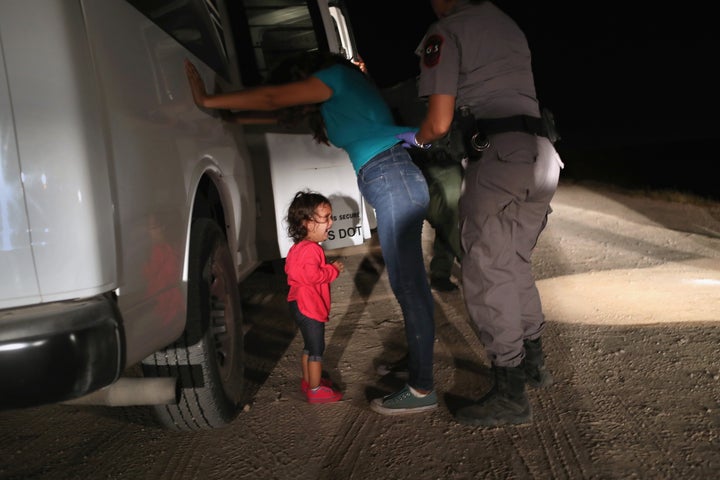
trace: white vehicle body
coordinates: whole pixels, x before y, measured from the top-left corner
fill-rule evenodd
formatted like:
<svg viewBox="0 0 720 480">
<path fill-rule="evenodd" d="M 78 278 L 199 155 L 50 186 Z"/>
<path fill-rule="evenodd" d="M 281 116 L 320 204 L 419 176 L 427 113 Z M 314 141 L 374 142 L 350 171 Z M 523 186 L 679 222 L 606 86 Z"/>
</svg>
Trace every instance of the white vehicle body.
<svg viewBox="0 0 720 480">
<path fill-rule="evenodd" d="M 246 34 L 260 31 L 251 25 L 266 8 L 264 28 L 299 18 L 320 49 L 353 52 L 340 10 L 324 0 L 263 2 L 256 1 L 187 0 L 181 3 L 164 0 L 2 0 L 0 12 L 0 408 L 17 408 L 56 402 L 123 404 L 160 404 L 168 427 L 188 429 L 218 427 L 235 418 L 242 376 L 242 334 L 237 285 L 264 260 L 283 258 L 290 245 L 281 219 L 295 191 L 307 187 L 338 199 L 335 213 L 353 220 L 337 226 L 346 230 L 329 249 L 368 239 L 369 227 L 350 162 L 341 150 L 314 145 L 311 135 L 230 124 L 194 106 L 183 67 L 185 57 L 196 63 L 207 85 L 225 92 L 244 87 L 246 72 L 259 72 L 255 84 L 262 80 L 265 39 L 243 40 L 235 23 L 242 17 Z M 123 371 L 142 362 L 146 378 L 123 379 Z M 207 396 L 198 406 L 181 407 L 189 392 Z M 183 372 L 201 372 L 189 387 L 183 380 Z M 206 418 L 195 418 L 203 408 L 218 408 Z M 244 48 L 258 50 L 251 62 Z"/>
</svg>

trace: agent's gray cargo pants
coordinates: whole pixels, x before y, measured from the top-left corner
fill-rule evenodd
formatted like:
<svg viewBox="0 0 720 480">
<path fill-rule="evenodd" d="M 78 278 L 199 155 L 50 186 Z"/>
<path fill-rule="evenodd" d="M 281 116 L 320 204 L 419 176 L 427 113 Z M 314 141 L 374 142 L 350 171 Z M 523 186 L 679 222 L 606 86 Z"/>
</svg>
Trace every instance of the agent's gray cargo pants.
<svg viewBox="0 0 720 480">
<path fill-rule="evenodd" d="M 550 203 L 556 190 L 562 162 L 549 140 L 526 133 L 510 132 L 490 136 L 490 146 L 478 160 L 471 161 L 466 169 L 460 203 L 461 242 L 465 253 L 462 260 L 463 292 L 468 313 L 476 328 L 491 363 L 502 368 L 518 366 L 523 357 L 523 339 L 534 339 L 540 337 L 545 325 L 540 298 L 531 269 L 531 254 L 551 212 Z"/>
</svg>

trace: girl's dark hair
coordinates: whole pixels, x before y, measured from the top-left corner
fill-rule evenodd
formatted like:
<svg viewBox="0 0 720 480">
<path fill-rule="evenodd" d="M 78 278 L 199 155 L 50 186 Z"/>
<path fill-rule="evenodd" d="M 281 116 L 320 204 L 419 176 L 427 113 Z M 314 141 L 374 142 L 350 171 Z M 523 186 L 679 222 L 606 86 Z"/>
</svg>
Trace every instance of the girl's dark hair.
<svg viewBox="0 0 720 480">
<path fill-rule="evenodd" d="M 267 84 L 283 84 L 306 79 L 316 72 L 337 64 L 341 64 L 356 70 L 362 74 L 359 67 L 339 54 L 328 52 L 312 51 L 298 54 L 287 58 L 278 63 L 271 71 L 267 80 Z M 317 142 L 329 145 L 329 141 L 324 121 L 320 112 L 320 104 L 304 105 L 286 108 L 278 112 L 280 122 L 285 125 L 294 126 L 306 119 L 313 133 L 313 137 Z"/>
<path fill-rule="evenodd" d="M 286 219 L 288 225 L 287 230 L 294 243 L 297 243 L 307 237 L 308 231 L 303 221 L 313 220 L 316 208 L 321 205 L 331 205 L 330 201 L 323 195 L 313 191 L 305 190 L 296 193 L 290 205 Z"/>
</svg>

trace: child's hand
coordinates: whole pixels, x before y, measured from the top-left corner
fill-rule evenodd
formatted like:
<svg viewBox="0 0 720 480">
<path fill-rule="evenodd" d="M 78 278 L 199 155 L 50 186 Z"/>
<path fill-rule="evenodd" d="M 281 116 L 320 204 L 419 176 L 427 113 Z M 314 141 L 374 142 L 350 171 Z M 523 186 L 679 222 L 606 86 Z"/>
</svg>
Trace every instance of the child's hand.
<svg viewBox="0 0 720 480">
<path fill-rule="evenodd" d="M 331 263 L 331 265 L 333 265 L 341 274 L 344 270 L 344 265 L 340 260 L 336 260 Z"/>
</svg>

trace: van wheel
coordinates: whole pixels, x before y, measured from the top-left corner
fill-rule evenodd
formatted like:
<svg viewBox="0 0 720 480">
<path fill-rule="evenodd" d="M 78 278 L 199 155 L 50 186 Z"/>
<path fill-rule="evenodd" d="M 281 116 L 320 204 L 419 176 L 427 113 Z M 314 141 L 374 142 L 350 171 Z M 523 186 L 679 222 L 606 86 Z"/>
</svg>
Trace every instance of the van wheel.
<svg viewBox="0 0 720 480">
<path fill-rule="evenodd" d="M 238 415 L 243 391 L 243 340 L 241 302 L 234 262 L 222 230 L 214 221 L 200 217 L 192 223 L 190 243 L 187 302 L 187 325 L 182 337 L 172 345 L 143 361 L 143 370 L 146 376 L 177 376 L 179 383 L 179 399 L 176 405 L 162 405 L 153 407 L 158 418 L 165 427 L 176 430 L 197 430 L 221 427 L 229 423 Z"/>
</svg>

